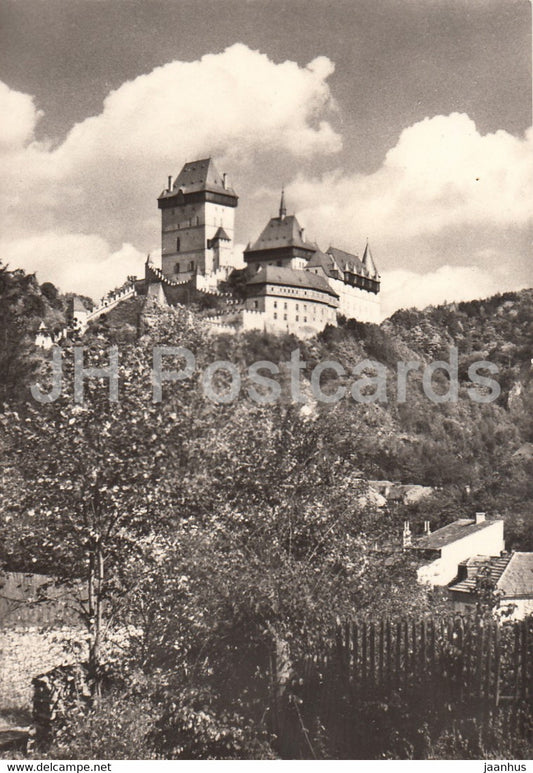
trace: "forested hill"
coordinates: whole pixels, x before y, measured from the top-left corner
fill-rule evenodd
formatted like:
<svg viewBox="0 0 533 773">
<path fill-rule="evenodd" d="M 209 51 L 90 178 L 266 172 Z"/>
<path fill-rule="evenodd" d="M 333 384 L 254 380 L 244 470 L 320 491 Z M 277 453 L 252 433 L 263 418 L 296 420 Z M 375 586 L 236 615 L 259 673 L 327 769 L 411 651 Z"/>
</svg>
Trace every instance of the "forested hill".
<svg viewBox="0 0 533 773">
<path fill-rule="evenodd" d="M 524 290 L 477 301 L 398 311 L 379 326 L 344 320 L 309 341 L 301 341 L 291 335 L 271 336 L 257 332 L 202 336 L 201 365 L 225 358 L 243 370 L 256 361 L 286 362 L 297 347 L 307 366 L 302 372 L 303 387 L 322 447 L 331 460 L 342 459 L 368 479 L 383 479 L 439 487 L 438 499 L 417 507 L 411 515 L 416 518 L 431 517 L 434 522 L 445 521 L 474 508 L 503 513 L 509 521 L 513 545 L 533 550 L 532 503 L 533 383 L 531 365 L 533 354 L 533 290 Z M 34 335 L 42 318 L 49 327 L 61 327 L 67 318 L 68 296 L 61 296 L 50 283 L 39 285 L 33 276 L 0 267 L 1 402 L 13 403 L 28 399 L 28 386 L 48 354 L 34 347 Z M 86 340 L 133 343 L 140 330 L 150 337 L 150 324 L 139 324 L 146 315 L 137 299 L 126 301 L 87 331 Z M 449 361 L 451 346 L 458 350 L 460 388 L 457 401 L 434 404 L 423 391 L 422 369 L 433 360 Z M 365 359 L 377 360 L 387 368 L 387 400 L 363 404 L 350 399 L 352 368 Z M 471 399 L 473 387 L 467 374 L 470 364 L 483 359 L 498 367 L 496 378 L 502 393 L 491 403 L 482 406 Z M 334 404 L 317 403 L 310 395 L 310 376 L 314 364 L 333 359 L 345 368 L 345 377 L 324 372 L 322 382 L 325 393 L 345 385 L 348 397 Z M 399 361 L 420 361 L 420 370 L 409 375 L 406 400 L 398 400 L 396 377 Z M 203 310 L 197 309 L 189 319 L 194 328 L 205 331 Z M 445 391 L 449 382 L 442 372 L 434 377 L 436 388 Z M 246 400 L 245 388 L 233 412 L 237 414 Z M 290 410 L 286 389 L 281 396 L 282 409 Z M 158 313 L 179 319 L 180 311 L 167 311 Z M 276 420 L 278 406 L 272 406 L 272 422 Z M 253 407 L 245 407 L 254 421 Z"/>
</svg>

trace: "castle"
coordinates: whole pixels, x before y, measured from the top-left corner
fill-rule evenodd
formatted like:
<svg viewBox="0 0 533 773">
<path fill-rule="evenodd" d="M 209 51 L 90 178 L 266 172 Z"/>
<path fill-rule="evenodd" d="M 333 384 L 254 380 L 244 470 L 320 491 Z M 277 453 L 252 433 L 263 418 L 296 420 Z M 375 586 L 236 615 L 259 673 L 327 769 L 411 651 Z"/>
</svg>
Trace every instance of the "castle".
<svg viewBox="0 0 533 773">
<path fill-rule="evenodd" d="M 158 198 L 158 206 L 161 211 L 161 267 L 156 267 L 149 257 L 146 263 L 144 281 L 137 284 L 137 291 L 155 298 L 162 304 L 189 303 L 203 294 L 216 294 L 227 299 L 221 310 L 211 318 L 211 324 L 219 329 L 236 330 L 260 329 L 269 332 L 289 332 L 304 337 L 313 335 L 328 325 L 336 325 L 338 315 L 376 324 L 380 321 L 380 277 L 367 242 L 362 258 L 331 246 L 323 253 L 316 243 L 306 239 L 304 230 L 294 215 L 287 215 L 283 190 L 277 217 L 271 218 L 257 239 L 246 247 L 243 254 L 245 268 L 240 268 L 243 260 L 235 254 L 234 239 L 235 214 L 239 198 L 225 175 L 219 173 L 212 158 L 186 163 L 174 181 L 169 176 L 167 185 Z"/>
</svg>

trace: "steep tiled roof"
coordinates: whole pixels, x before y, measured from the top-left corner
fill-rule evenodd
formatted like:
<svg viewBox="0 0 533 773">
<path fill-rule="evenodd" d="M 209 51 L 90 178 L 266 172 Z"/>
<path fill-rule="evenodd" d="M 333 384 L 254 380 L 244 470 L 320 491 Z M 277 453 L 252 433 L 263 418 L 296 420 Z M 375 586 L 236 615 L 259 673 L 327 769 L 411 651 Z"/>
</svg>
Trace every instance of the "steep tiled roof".
<svg viewBox="0 0 533 773">
<path fill-rule="evenodd" d="M 306 264 L 306 268 L 312 268 L 321 267 L 329 277 L 343 278 L 342 272 L 338 268 L 332 256 L 322 252 L 321 250 L 317 249 L 316 251 Z"/>
<path fill-rule="evenodd" d="M 504 597 L 513 598 L 522 596 L 533 597 L 533 552 L 514 552 L 505 570 L 498 581 L 498 587 L 504 592 Z"/>
<path fill-rule="evenodd" d="M 303 229 L 294 215 L 290 215 L 282 218 L 278 217 L 271 218 L 256 241 L 246 249 L 246 252 L 279 248 L 289 246 L 300 247 L 314 252 L 317 248 L 316 244 L 305 241 Z"/>
<path fill-rule="evenodd" d="M 419 538 L 413 543 L 413 547 L 421 549 L 438 549 L 474 533 L 482 530 L 498 522 L 498 520 L 488 520 L 478 523 L 473 519 L 459 519 L 437 530 L 432 534 Z"/>
<path fill-rule="evenodd" d="M 169 197 L 174 195 L 181 189 L 184 194 L 204 191 L 208 191 L 232 196 L 236 196 L 235 191 L 229 186 L 224 187 L 223 177 L 217 169 L 212 158 L 207 158 L 186 163 L 175 180 L 171 191 L 165 191 L 161 194 L 161 198 Z"/>
<path fill-rule="evenodd" d="M 328 254 L 332 256 L 339 269 L 343 273 L 346 271 L 360 275 L 367 275 L 362 262 L 359 257 L 334 247 L 330 246 L 327 251 Z"/>
<path fill-rule="evenodd" d="M 250 285 L 267 284 L 280 285 L 305 288 L 321 291 L 336 298 L 339 296 L 334 292 L 325 278 L 305 270 L 297 270 L 289 268 L 267 265 L 259 270 L 247 284 Z"/>
</svg>

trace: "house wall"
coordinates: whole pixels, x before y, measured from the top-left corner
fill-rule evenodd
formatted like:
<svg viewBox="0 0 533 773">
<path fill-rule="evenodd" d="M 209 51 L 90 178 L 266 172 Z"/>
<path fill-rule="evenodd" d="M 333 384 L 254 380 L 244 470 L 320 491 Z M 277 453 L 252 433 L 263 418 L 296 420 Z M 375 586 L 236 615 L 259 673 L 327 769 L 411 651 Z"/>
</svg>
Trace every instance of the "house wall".
<svg viewBox="0 0 533 773">
<path fill-rule="evenodd" d="M 521 620 L 529 615 L 533 615 L 533 597 L 527 598 L 518 598 L 506 597 L 499 602 L 496 614 L 500 616 L 511 606 L 513 607 L 510 616 L 505 615 L 503 616 L 505 620 Z"/>
<path fill-rule="evenodd" d="M 326 293 L 306 288 L 296 288 L 274 285 L 268 285 L 262 294 L 249 298 L 246 303 L 247 310 L 264 312 L 267 332 L 286 332 L 301 335 L 312 335 L 320 331 L 328 324 L 336 325 L 336 301 Z"/>
<path fill-rule="evenodd" d="M 483 529 L 455 541 L 441 548 L 441 554 L 439 558 L 432 562 L 421 567 L 417 573 L 418 581 L 422 583 L 437 586 L 444 586 L 449 584 L 457 575 L 459 563 L 464 560 L 474 555 L 497 556 L 505 549 L 503 526 L 503 521 L 495 521 L 489 524 Z"/>
</svg>

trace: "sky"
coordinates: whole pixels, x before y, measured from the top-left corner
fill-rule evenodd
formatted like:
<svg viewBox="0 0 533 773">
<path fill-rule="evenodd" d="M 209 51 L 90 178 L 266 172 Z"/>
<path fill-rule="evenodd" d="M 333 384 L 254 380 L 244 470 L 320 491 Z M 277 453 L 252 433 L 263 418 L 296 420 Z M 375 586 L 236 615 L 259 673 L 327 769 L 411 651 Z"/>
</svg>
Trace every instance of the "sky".
<svg viewBox="0 0 533 773">
<path fill-rule="evenodd" d="M 533 184 L 533 131 L 531 127 L 531 2 L 525 0 L 77 0 L 0 0 L 0 207 L 1 213 L 0 260 L 36 273 L 40 281 L 53 281 L 62 289 L 99 297 L 132 275 L 142 276 L 146 254 L 158 255 L 160 223 L 156 200 L 170 174 L 177 175 L 184 162 L 212 155 L 239 195 L 235 238 L 242 249 L 276 213 L 282 184 L 288 208 L 324 250 L 329 244 L 360 255 L 368 238 L 382 278 L 382 308 L 385 316 L 399 308 L 481 297 L 533 285 L 531 251 Z"/>
</svg>

